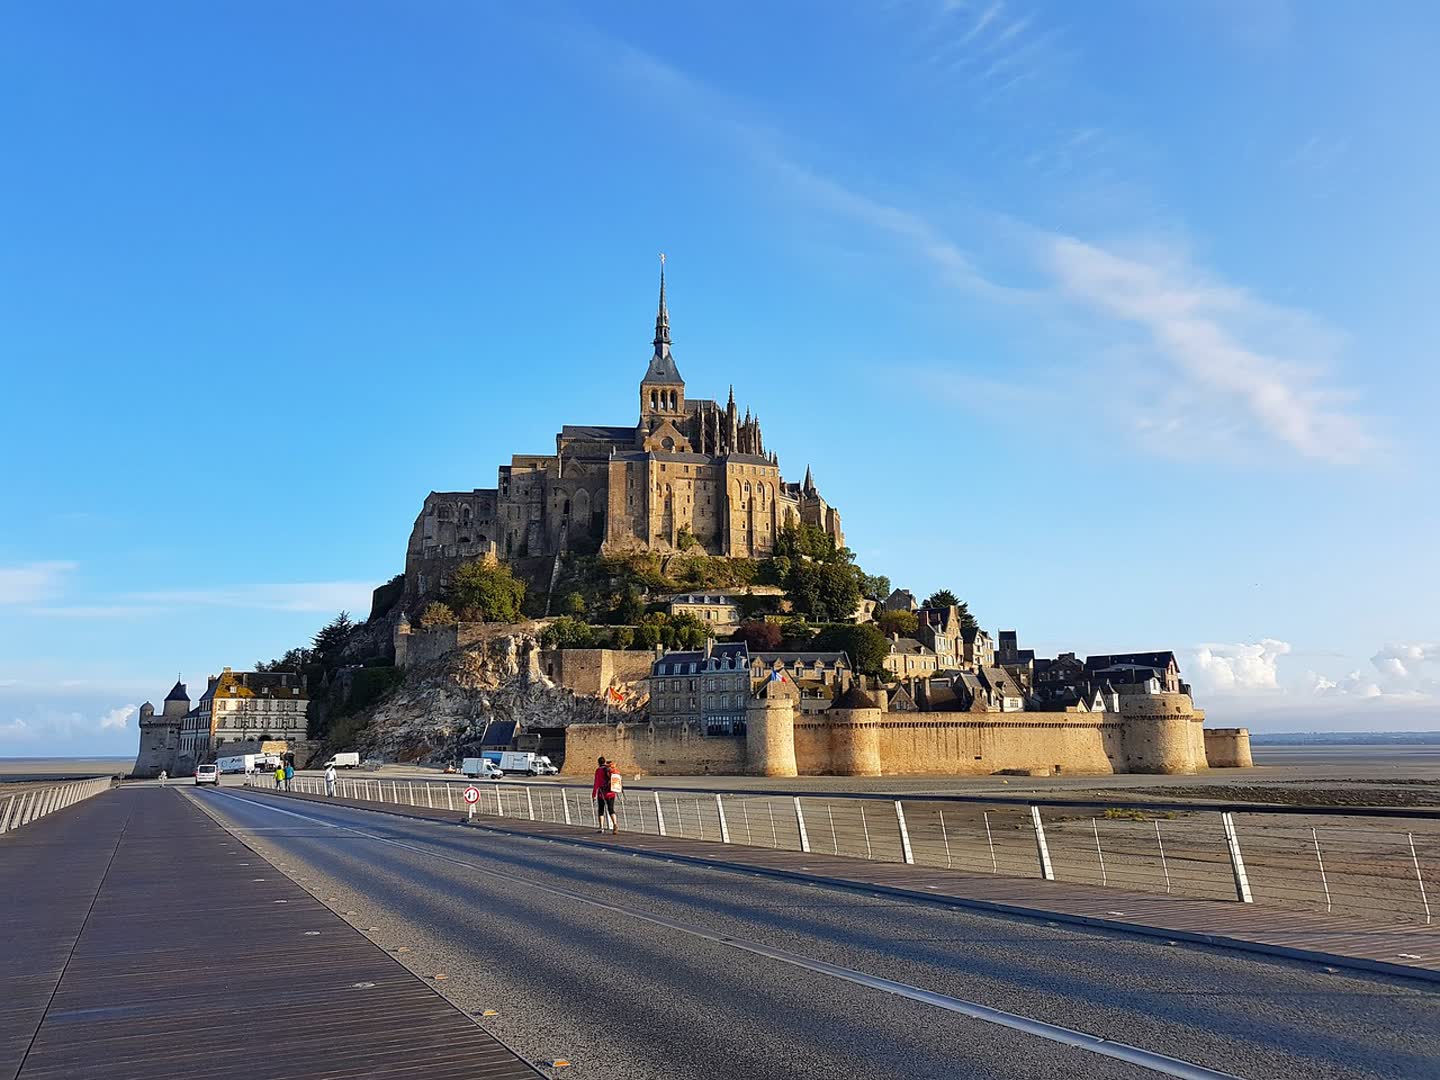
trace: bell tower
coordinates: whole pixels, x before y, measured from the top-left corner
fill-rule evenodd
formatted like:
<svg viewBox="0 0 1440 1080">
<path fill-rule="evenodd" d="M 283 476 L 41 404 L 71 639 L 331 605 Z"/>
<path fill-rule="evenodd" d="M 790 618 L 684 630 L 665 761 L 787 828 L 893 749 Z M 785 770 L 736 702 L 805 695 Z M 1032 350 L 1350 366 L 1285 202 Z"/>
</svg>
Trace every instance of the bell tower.
<svg viewBox="0 0 1440 1080">
<path fill-rule="evenodd" d="M 661 264 L 659 301 L 653 343 L 654 351 L 640 388 L 640 410 L 641 424 L 648 433 L 665 420 L 677 420 L 685 416 L 685 386 L 670 351 L 671 341 L 665 290 L 665 254 L 660 255 Z"/>
</svg>

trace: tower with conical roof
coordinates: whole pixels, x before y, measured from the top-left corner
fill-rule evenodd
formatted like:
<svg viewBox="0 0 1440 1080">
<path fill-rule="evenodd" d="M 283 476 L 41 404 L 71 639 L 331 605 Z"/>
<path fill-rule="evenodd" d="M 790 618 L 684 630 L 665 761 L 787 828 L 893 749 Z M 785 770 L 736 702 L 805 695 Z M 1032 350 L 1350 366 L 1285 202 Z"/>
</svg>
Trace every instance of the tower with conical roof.
<svg viewBox="0 0 1440 1080">
<path fill-rule="evenodd" d="M 665 287 L 665 257 L 662 252 L 661 259 L 659 300 L 653 342 L 654 350 L 640 388 L 640 410 L 642 424 L 650 431 L 663 420 L 682 418 L 685 414 L 685 385 L 671 354 L 671 340 Z"/>
<path fill-rule="evenodd" d="M 157 715 L 152 704 L 147 701 L 140 707 L 138 722 L 140 733 L 140 745 L 132 776 L 146 778 L 157 777 L 162 770 L 172 775 L 176 772 L 181 730 L 185 716 L 190 712 L 191 702 L 185 685 L 179 678 L 165 698 L 161 713 Z"/>
</svg>

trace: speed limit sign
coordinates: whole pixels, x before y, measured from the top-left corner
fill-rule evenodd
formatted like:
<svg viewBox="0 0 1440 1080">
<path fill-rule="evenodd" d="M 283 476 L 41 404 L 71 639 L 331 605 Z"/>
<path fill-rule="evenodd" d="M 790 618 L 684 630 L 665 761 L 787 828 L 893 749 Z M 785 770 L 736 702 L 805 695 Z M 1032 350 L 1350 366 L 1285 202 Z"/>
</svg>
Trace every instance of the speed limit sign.
<svg viewBox="0 0 1440 1080">
<path fill-rule="evenodd" d="M 466 788 L 463 794 L 465 802 L 472 805 L 478 802 L 481 793 L 478 787 L 471 785 Z"/>
</svg>

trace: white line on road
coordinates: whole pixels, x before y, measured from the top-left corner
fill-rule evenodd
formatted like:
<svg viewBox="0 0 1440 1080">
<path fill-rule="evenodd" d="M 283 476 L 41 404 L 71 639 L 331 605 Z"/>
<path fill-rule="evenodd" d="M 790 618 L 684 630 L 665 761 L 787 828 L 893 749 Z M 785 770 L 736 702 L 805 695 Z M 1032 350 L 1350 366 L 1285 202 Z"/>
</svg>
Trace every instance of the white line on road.
<svg viewBox="0 0 1440 1080">
<path fill-rule="evenodd" d="M 214 792 L 222 797 L 339 831 L 347 832 L 427 857 L 439 859 L 512 884 L 521 884 L 558 897 L 619 914 L 814 972 L 839 979 L 1090 1052 L 1127 1062 L 1181 1080 L 1240 1080 L 1235 1076 L 1137 1047 L 873 975 L 669 919 L 644 911 L 613 904 L 548 884 L 501 872 L 449 855 L 274 806 L 267 800 L 241 797 L 222 791 Z"/>
</svg>

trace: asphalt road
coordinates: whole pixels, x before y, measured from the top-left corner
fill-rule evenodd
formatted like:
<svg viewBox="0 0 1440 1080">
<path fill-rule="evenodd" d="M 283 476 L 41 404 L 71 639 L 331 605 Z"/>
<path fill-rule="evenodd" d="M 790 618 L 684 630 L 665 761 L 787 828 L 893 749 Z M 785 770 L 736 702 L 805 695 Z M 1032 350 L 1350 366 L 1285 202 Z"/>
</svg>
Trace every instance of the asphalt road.
<svg viewBox="0 0 1440 1080">
<path fill-rule="evenodd" d="M 1302 964 L 834 890 L 340 807 L 290 801 L 246 791 L 186 790 L 260 852 L 423 976 L 445 975 L 436 984 L 453 1002 L 479 1015 L 496 1036 L 533 1061 L 569 1060 L 561 1075 L 577 1077 L 1044 1077 L 1154 1077 L 1162 1072 L 955 1010 L 960 1001 L 1137 1047 L 1189 1063 L 1247 1078 L 1440 1077 L 1440 994 L 1422 984 L 1353 975 Z"/>
</svg>

